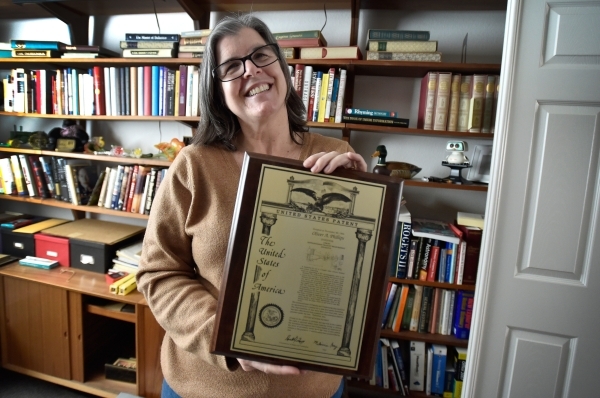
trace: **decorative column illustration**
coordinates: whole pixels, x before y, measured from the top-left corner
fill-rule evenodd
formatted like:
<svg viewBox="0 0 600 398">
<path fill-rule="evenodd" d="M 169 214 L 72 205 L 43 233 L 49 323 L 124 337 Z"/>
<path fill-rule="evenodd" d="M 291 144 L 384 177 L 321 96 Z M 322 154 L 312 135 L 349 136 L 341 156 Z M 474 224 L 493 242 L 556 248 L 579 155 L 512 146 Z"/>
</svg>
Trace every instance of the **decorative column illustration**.
<svg viewBox="0 0 600 398">
<path fill-rule="evenodd" d="M 262 230 L 262 234 L 266 235 L 270 235 L 270 230 L 272 226 L 276 223 L 277 219 L 277 215 L 272 213 L 262 212 L 260 217 L 262 225 L 263 225 Z"/>
<path fill-rule="evenodd" d="M 360 285 L 360 279 L 364 260 L 366 244 L 372 237 L 372 231 L 367 229 L 358 228 L 356 232 L 356 236 L 359 242 L 358 244 L 352 281 L 343 334 L 341 346 L 337 354 L 341 356 L 351 357 L 351 353 L 349 347 L 351 338 L 358 293 Z"/>
<path fill-rule="evenodd" d="M 248 312 L 248 316 L 246 324 L 246 328 L 241 338 L 242 341 L 255 341 L 254 329 L 257 311 L 259 299 L 260 292 L 255 292 L 251 294 Z M 262 269 L 260 266 L 256 266 L 254 278 L 254 282 L 257 282 L 260 276 Z"/>
</svg>

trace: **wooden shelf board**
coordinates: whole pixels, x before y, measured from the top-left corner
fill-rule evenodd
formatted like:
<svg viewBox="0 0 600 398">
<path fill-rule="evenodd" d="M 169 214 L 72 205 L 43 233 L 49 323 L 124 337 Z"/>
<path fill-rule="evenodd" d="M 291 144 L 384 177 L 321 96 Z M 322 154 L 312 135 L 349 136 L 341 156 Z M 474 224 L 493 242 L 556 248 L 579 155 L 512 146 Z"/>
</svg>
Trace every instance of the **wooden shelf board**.
<svg viewBox="0 0 600 398">
<path fill-rule="evenodd" d="M 123 164 L 137 164 L 151 166 L 168 167 L 172 164 L 168 160 L 156 158 L 141 158 L 121 157 L 70 152 L 60 152 L 43 150 L 19 148 L 10 148 L 0 147 L 0 153 L 4 152 L 8 153 L 27 154 L 42 156 L 57 156 L 65 158 L 69 158 L 86 159 L 95 161 L 108 162 Z"/>
<path fill-rule="evenodd" d="M 147 220 L 150 216 L 143 214 L 113 210 L 97 206 L 76 206 L 70 203 L 52 199 L 33 197 L 29 197 L 0 194 L 0 199 L 4 199 L 48 206 L 84 212 L 130 218 Z"/>
<path fill-rule="evenodd" d="M 0 267 L 0 274 L 7 277 L 12 277 L 50 285 L 77 292 L 86 295 L 103 298 L 103 299 L 135 305 L 145 303 L 142 294 L 137 291 L 134 291 L 126 295 L 116 295 L 109 293 L 109 286 L 106 282 L 104 274 L 92 272 L 71 267 L 59 267 L 49 270 L 45 270 L 21 265 L 16 262 Z"/>
<path fill-rule="evenodd" d="M 136 323 L 136 314 L 134 313 L 122 312 L 109 309 L 102 306 L 92 304 L 88 304 L 86 307 L 87 312 L 98 315 L 110 318 L 128 322 L 132 323 Z"/>
<path fill-rule="evenodd" d="M 475 183 L 469 184 L 456 184 L 444 183 L 428 182 L 417 179 L 412 179 L 410 180 L 404 180 L 404 186 L 411 186 L 429 188 L 449 189 L 456 190 L 470 191 L 487 192 L 489 187 L 485 184 L 479 184 Z"/>
<path fill-rule="evenodd" d="M 399 340 L 413 341 L 422 341 L 427 343 L 440 344 L 466 348 L 468 345 L 468 340 L 460 339 L 451 336 L 436 334 L 422 333 L 407 331 L 394 332 L 394 331 L 387 329 L 382 329 L 380 335 L 381 337 Z"/>
<path fill-rule="evenodd" d="M 137 396 L 137 385 L 133 383 L 124 382 L 115 380 L 107 379 L 103 372 L 98 372 L 91 375 L 84 383 L 87 386 L 100 390 L 116 394 L 118 394 L 121 392 L 128 393 Z"/>
<path fill-rule="evenodd" d="M 51 66 L 63 67 L 75 64 L 83 66 L 144 66 L 153 65 L 170 66 L 174 68 L 182 64 L 191 65 L 199 65 L 202 59 L 196 58 L 56 58 L 34 57 L 28 58 L 24 57 L 22 58 L 0 58 L 0 69 L 11 67 L 22 67 L 27 64 L 44 65 L 49 69 L 57 69 Z"/>
<path fill-rule="evenodd" d="M 456 290 L 475 291 L 475 285 L 461 285 L 445 283 L 425 281 L 414 279 L 399 279 L 401 278 L 390 277 L 389 281 L 394 283 L 416 285 L 429 286 L 439 288 Z"/>
<path fill-rule="evenodd" d="M 354 131 L 363 131 L 367 132 L 406 135 L 427 136 L 437 137 L 456 138 L 483 139 L 486 140 L 493 140 L 495 134 L 483 133 L 473 133 L 448 131 L 428 130 L 413 128 L 408 128 L 384 126 L 366 124 L 346 123 L 345 127 Z"/>
</svg>

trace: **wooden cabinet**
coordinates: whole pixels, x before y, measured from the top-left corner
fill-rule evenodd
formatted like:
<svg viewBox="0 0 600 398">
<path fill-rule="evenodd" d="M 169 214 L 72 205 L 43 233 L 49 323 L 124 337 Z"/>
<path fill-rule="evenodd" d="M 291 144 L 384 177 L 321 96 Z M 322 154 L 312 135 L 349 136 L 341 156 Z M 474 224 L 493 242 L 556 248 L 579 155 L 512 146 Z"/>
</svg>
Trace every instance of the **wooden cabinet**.
<svg viewBox="0 0 600 398">
<path fill-rule="evenodd" d="M 162 374 L 160 368 L 160 347 L 164 333 L 152 315 L 141 294 L 136 292 L 123 296 L 109 294 L 104 275 L 71 268 L 61 268 L 48 271 L 24 267 L 14 263 L 0 269 L 0 326 L 2 366 L 6 368 L 99 396 L 113 396 L 121 392 L 148 397 L 160 397 Z M 104 364 L 113 362 L 120 357 L 137 357 L 137 380 L 136 384 L 105 379 Z M 123 312 L 116 309 L 124 304 L 128 305 L 134 312 Z"/>
</svg>

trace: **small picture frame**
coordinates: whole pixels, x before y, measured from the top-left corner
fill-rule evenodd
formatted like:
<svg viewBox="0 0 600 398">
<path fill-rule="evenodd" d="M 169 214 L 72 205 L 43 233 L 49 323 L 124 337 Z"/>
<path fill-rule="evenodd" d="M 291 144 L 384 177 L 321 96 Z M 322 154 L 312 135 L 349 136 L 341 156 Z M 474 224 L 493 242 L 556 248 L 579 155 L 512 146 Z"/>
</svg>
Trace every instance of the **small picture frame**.
<svg viewBox="0 0 600 398">
<path fill-rule="evenodd" d="M 476 145 L 473 154 L 471 162 L 472 166 L 469 170 L 466 178 L 468 181 L 484 183 L 489 183 L 491 163 L 492 149 L 492 145 Z"/>
</svg>

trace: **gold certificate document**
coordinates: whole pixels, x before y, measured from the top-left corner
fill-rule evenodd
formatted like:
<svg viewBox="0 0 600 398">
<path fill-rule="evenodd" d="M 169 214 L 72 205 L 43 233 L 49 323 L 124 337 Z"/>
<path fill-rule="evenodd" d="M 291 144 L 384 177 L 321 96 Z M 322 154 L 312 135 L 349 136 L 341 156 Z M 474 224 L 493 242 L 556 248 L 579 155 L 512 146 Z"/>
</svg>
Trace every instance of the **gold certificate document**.
<svg viewBox="0 0 600 398">
<path fill-rule="evenodd" d="M 389 184 L 335 175 L 315 174 L 299 169 L 263 162 L 256 170 L 252 210 L 238 213 L 246 220 L 243 224 L 248 231 L 241 246 L 235 243 L 238 259 L 239 286 L 234 305 L 228 303 L 231 325 L 228 351 L 235 356 L 261 357 L 274 360 L 333 369 L 339 373 L 358 373 L 362 350 L 367 350 L 370 358 L 377 339 L 368 334 L 373 341 L 365 345 L 365 331 L 370 326 L 366 319 L 370 309 L 380 315 L 385 282 L 377 268 L 377 257 L 383 257 L 383 274 L 386 273 L 390 250 L 378 252 L 380 239 L 388 242 L 382 246 L 388 247 L 394 235 L 380 227 L 386 223 L 384 210 Z M 240 226 L 239 221 L 232 229 L 232 239 Z"/>
</svg>

